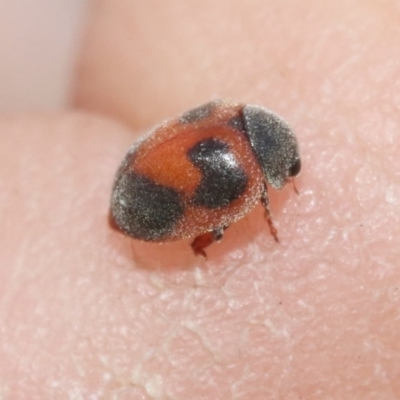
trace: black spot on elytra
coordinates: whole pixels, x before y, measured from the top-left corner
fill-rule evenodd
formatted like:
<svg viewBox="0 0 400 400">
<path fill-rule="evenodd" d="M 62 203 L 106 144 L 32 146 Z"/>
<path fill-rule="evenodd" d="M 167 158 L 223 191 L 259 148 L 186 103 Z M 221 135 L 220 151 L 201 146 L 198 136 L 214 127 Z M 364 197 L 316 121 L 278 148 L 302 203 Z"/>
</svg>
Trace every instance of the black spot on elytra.
<svg viewBox="0 0 400 400">
<path fill-rule="evenodd" d="M 192 123 L 207 118 L 215 107 L 215 102 L 210 102 L 203 105 L 193 109 L 186 112 L 181 116 L 180 121 L 183 123 Z"/>
<path fill-rule="evenodd" d="M 132 172 L 125 172 L 119 176 L 113 191 L 111 206 L 111 212 L 114 219 L 115 223 L 122 231 L 135 238 L 148 241 L 157 241 L 169 236 L 179 220 L 183 215 L 185 210 L 180 194 L 175 189 L 165 186 L 160 185 L 148 178 Z"/>
<path fill-rule="evenodd" d="M 202 179 L 194 194 L 192 201 L 195 205 L 206 207 L 212 209 L 221 208 L 228 205 L 239 197 L 245 190 L 247 185 L 248 179 L 245 172 L 234 155 L 229 149 L 226 143 L 218 139 L 210 138 L 197 143 L 194 147 L 189 150 L 188 156 L 191 161 L 202 172 Z"/>
</svg>

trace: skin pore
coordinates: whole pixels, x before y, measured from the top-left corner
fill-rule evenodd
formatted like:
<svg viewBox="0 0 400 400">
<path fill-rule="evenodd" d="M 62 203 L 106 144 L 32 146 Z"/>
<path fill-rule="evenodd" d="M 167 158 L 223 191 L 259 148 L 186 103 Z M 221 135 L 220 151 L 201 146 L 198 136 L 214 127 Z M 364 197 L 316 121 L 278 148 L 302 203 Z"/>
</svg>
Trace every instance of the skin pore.
<svg viewBox="0 0 400 400">
<path fill-rule="evenodd" d="M 0 268 L 0 398 L 25 399 L 83 398 L 136 399 L 394 399 L 400 398 L 400 174 L 396 165 L 400 148 L 400 60 L 398 54 L 400 8 L 394 1 L 338 1 L 331 5 L 317 0 L 293 1 L 169 1 L 144 0 L 112 2 L 99 0 L 92 8 L 72 90 L 74 111 L 0 117 L 0 218 L 2 222 Z M 107 216 L 111 186 L 117 166 L 131 143 L 159 122 L 215 98 L 228 98 L 273 109 L 291 125 L 298 137 L 303 164 L 302 175 L 295 181 L 301 195 L 297 196 L 290 184 L 280 192 L 269 190 L 273 220 L 279 232 L 280 244 L 272 240 L 260 206 L 226 231 L 223 241 L 208 248 L 208 262 L 194 257 L 187 241 L 158 245 L 129 240 L 108 228 Z"/>
</svg>

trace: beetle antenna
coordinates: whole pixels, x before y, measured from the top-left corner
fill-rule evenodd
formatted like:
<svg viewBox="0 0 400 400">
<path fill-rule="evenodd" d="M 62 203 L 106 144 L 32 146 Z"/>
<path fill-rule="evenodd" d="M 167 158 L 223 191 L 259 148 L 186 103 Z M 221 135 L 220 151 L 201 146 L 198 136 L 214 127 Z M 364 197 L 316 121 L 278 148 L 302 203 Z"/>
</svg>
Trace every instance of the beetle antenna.
<svg viewBox="0 0 400 400">
<path fill-rule="evenodd" d="M 293 187 L 293 188 L 296 194 L 299 195 L 300 195 L 300 194 L 295 183 L 295 179 L 293 178 L 291 179 Z"/>
</svg>

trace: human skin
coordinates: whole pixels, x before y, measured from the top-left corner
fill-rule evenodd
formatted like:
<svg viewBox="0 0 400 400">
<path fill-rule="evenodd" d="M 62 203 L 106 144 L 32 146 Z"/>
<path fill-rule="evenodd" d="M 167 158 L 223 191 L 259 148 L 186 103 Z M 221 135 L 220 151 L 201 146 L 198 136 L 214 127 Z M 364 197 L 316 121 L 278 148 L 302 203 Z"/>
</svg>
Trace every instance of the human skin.
<svg viewBox="0 0 400 400">
<path fill-rule="evenodd" d="M 75 89 L 75 104 L 81 111 L 2 118 L 0 125 L 0 217 L 2 222 L 0 264 L 0 399 L 202 399 L 399 399 L 400 391 L 400 174 L 397 161 L 400 150 L 400 110 L 399 5 L 392 1 L 367 2 L 338 0 L 334 5 L 317 0 L 293 1 L 144 1 L 98 1 L 92 13 L 78 66 Z M 301 195 L 297 196 L 290 185 L 279 192 L 270 190 L 271 209 L 281 242 L 275 243 L 268 231 L 261 206 L 227 230 L 223 241 L 208 248 L 208 261 L 193 257 L 188 241 L 158 245 L 134 241 L 110 230 L 106 222 L 112 179 L 118 165 L 131 143 L 155 124 L 203 102 L 221 97 L 265 106 L 281 114 L 290 124 L 298 136 L 304 169 L 296 182 Z"/>
</svg>

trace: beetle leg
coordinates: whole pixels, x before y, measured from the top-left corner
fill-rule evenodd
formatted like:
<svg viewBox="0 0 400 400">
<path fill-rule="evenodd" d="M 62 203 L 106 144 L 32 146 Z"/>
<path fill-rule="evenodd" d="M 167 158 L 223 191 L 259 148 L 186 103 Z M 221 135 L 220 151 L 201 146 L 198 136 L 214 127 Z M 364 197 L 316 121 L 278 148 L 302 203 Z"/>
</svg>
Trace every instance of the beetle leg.
<svg viewBox="0 0 400 400">
<path fill-rule="evenodd" d="M 226 227 L 221 227 L 196 237 L 191 244 L 193 251 L 196 256 L 202 256 L 203 258 L 207 258 L 207 253 L 203 250 L 214 242 L 219 241 L 222 239 L 224 231 L 228 228 Z"/>
<path fill-rule="evenodd" d="M 276 242 L 279 242 L 278 233 L 278 232 L 273 223 L 269 207 L 269 201 L 266 183 L 264 181 L 263 190 L 261 196 L 261 202 L 265 210 L 265 218 L 267 221 L 271 234 Z"/>
</svg>

